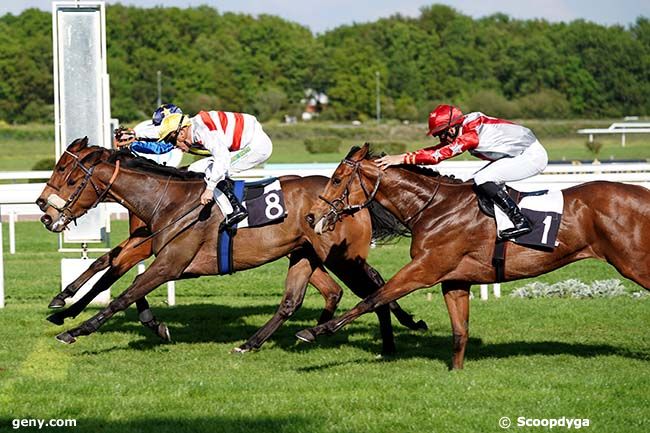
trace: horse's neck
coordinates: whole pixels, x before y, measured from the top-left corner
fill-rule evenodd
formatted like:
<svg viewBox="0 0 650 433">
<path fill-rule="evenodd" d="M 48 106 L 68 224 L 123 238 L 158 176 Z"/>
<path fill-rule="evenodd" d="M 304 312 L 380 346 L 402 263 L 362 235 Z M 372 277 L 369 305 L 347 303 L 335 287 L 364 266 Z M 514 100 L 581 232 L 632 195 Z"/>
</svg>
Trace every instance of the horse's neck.
<svg viewBox="0 0 650 433">
<path fill-rule="evenodd" d="M 457 205 L 459 197 L 466 190 L 459 184 L 449 184 L 437 178 L 411 172 L 407 170 L 394 169 L 385 171 L 384 178 L 381 183 L 377 196 L 377 200 L 403 222 L 413 223 L 426 207 L 435 206 L 437 212 L 446 213 L 447 207 Z"/>
<path fill-rule="evenodd" d="M 157 219 L 164 216 L 157 211 L 168 206 L 170 201 L 177 200 L 178 209 L 183 207 L 182 199 L 189 203 L 194 182 L 179 182 L 178 180 L 153 176 L 146 173 L 130 170 L 121 170 L 111 188 L 110 194 L 130 211 L 148 224 L 154 224 Z M 174 190 L 183 187 L 183 194 L 174 194 Z"/>
</svg>

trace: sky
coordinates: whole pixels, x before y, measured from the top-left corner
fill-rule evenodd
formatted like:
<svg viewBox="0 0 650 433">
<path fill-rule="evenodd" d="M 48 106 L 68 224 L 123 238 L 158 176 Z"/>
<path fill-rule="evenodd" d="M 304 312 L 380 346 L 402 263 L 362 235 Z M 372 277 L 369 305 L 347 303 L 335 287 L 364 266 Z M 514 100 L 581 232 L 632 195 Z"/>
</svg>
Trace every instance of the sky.
<svg viewBox="0 0 650 433">
<path fill-rule="evenodd" d="M 160 0 L 106 0 L 107 5 L 118 3 L 142 7 L 173 6 L 181 7 L 207 5 L 214 7 L 221 12 L 238 12 L 256 15 L 262 13 L 277 15 L 289 20 L 305 25 L 315 32 L 320 33 L 340 25 L 372 21 L 398 13 L 407 16 L 417 16 L 421 7 L 437 3 L 449 5 L 465 15 L 478 18 L 500 12 L 518 19 L 527 19 L 540 18 L 553 22 L 583 19 L 606 25 L 620 24 L 626 26 L 634 23 L 638 16 L 650 17 L 650 0 L 479 0 L 352 0 Z M 51 11 L 51 0 L 0 0 L 0 16 L 7 13 L 18 14 L 27 8 L 36 7 L 43 10 Z"/>
</svg>

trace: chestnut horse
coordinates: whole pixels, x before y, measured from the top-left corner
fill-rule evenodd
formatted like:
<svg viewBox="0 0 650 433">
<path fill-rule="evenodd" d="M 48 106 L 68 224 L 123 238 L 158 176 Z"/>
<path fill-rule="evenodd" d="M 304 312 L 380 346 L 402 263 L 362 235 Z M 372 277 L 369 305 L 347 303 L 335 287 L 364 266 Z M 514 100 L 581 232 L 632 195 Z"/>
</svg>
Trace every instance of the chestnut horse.
<svg viewBox="0 0 650 433">
<path fill-rule="evenodd" d="M 116 152 L 87 145 L 87 139 L 74 141 L 59 161 L 38 203 L 46 213 L 41 220 L 50 231 L 60 232 L 70 222 L 104 199 L 122 202 L 136 218 L 131 219 L 132 236 L 111 252 L 99 259 L 97 268 L 110 266 L 110 275 L 101 286 L 93 289 L 97 293 L 106 288 L 135 264 L 155 253 L 157 257 L 148 270 L 104 310 L 79 327 L 56 336 L 62 342 L 73 343 L 77 336 L 90 334 L 114 314 L 166 281 L 216 273 L 216 235 L 221 216 L 219 212 L 212 212 L 212 206 L 202 207 L 185 197 L 196 197 L 205 183 L 199 178 L 187 179 L 187 174 Z M 366 261 L 371 233 L 368 227 L 369 215 L 362 215 L 338 233 L 325 240 L 313 235 L 300 216 L 314 203 L 315 191 L 322 189 L 328 179 L 321 177 L 299 178 L 295 176 L 281 179 L 289 214 L 282 223 L 260 228 L 242 229 L 235 238 L 233 263 L 235 270 L 249 269 L 287 255 L 291 258 L 285 296 L 274 317 L 237 351 L 245 351 L 257 348 L 301 305 L 307 283 L 312 282 L 327 295 L 328 305 L 320 319 L 331 317 L 341 295 L 341 289 L 325 270 L 325 265 L 347 284 L 360 290 L 359 295 L 365 296 L 383 284 L 381 277 Z M 378 313 L 385 354 L 395 351 L 389 314 L 387 309 Z M 421 321 L 417 323 L 396 304 L 392 304 L 396 316 L 412 329 L 423 329 L 427 326 Z M 53 193 L 58 197 L 68 197 L 55 206 L 42 202 Z M 55 298 L 52 302 L 73 295 L 71 291 Z M 143 165 L 153 172 L 134 167 Z M 90 277 L 81 275 L 82 280 Z"/>
<path fill-rule="evenodd" d="M 296 335 L 301 340 L 311 342 L 319 335 L 334 332 L 359 316 L 419 289 L 440 283 L 451 321 L 453 336 L 452 369 L 462 369 L 468 336 L 470 285 L 477 283 L 491 283 L 497 279 L 491 261 L 496 238 L 495 222 L 480 211 L 471 182 L 462 182 L 416 166 L 394 166 L 382 171 L 375 163 L 366 145 L 352 149 L 335 171 L 321 197 L 324 201 L 315 205 L 305 217 L 319 234 L 335 226 L 340 217 L 346 218 L 376 200 L 411 230 L 411 261 L 396 273 L 386 284 L 343 315 L 313 328 L 301 331 Z M 564 209 L 555 249 L 551 252 L 535 250 L 512 243 L 508 245 L 505 263 L 505 281 L 533 277 L 585 258 L 599 258 L 611 264 L 624 276 L 649 289 L 650 285 L 650 192 L 644 187 L 596 180 L 564 190 Z"/>
</svg>

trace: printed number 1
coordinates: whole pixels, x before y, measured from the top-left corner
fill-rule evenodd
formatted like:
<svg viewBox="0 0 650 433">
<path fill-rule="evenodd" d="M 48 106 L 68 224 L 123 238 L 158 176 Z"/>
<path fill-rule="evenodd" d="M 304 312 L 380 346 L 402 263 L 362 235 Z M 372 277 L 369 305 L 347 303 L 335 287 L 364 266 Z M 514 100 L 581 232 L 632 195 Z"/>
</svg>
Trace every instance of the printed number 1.
<svg viewBox="0 0 650 433">
<path fill-rule="evenodd" d="M 548 240 L 548 235 L 551 227 L 552 217 L 553 216 L 547 215 L 543 221 L 544 227 L 544 229 L 541 241 L 542 244 L 546 244 Z"/>
</svg>

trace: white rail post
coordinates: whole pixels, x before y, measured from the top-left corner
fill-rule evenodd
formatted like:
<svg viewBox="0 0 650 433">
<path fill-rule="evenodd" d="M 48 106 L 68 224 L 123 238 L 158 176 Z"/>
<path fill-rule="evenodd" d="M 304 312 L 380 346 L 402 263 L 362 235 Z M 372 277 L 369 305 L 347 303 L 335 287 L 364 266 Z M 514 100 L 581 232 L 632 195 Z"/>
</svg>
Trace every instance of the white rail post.
<svg viewBox="0 0 650 433">
<path fill-rule="evenodd" d="M 0 217 L 0 309 L 5 307 L 4 284 L 4 270 L 3 255 L 3 251 L 2 222 Z"/>
<path fill-rule="evenodd" d="M 501 297 L 501 288 L 500 283 L 494 283 L 493 288 L 493 293 L 496 299 Z"/>
<path fill-rule="evenodd" d="M 170 306 L 174 306 L 176 302 L 175 301 L 175 281 L 169 281 L 167 284 L 168 304 Z"/>
<path fill-rule="evenodd" d="M 481 284 L 480 287 L 480 299 L 483 300 L 488 300 L 488 285 L 486 284 Z"/>
<path fill-rule="evenodd" d="M 138 265 L 137 269 L 138 271 L 138 275 L 139 275 L 145 272 L 145 266 L 144 262 L 140 262 Z"/>
<path fill-rule="evenodd" d="M 8 215 L 9 223 L 9 240 L 10 254 L 14 255 L 16 250 L 15 245 L 15 232 L 16 212 L 13 210 L 11 210 Z"/>
<path fill-rule="evenodd" d="M 622 133 L 621 136 L 621 146 L 624 147 L 626 146 L 626 138 L 625 133 Z"/>
</svg>

